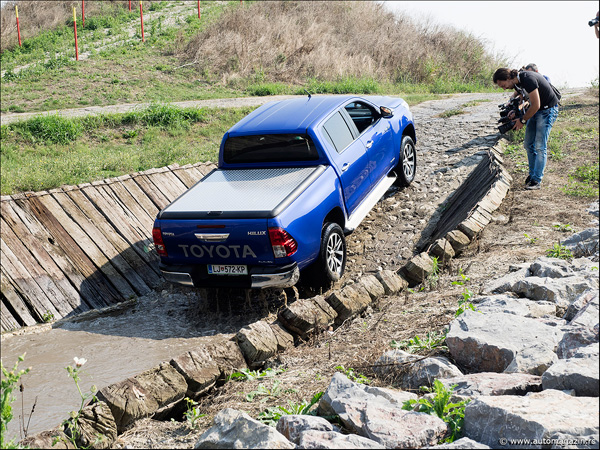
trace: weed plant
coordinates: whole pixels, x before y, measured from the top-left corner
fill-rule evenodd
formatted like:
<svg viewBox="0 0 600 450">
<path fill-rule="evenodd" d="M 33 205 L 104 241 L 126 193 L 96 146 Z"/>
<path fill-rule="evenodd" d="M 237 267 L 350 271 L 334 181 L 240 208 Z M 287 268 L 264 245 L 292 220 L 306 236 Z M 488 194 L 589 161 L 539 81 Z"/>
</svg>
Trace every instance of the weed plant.
<svg viewBox="0 0 600 450">
<path fill-rule="evenodd" d="M 550 257 L 568 260 L 572 260 L 573 256 L 572 252 L 567 247 L 563 245 L 559 242 L 554 244 L 552 248 L 547 250 L 546 253 L 547 256 Z"/>
<path fill-rule="evenodd" d="M 402 409 L 411 411 L 412 410 L 429 414 L 434 415 L 443 420 L 448 424 L 449 434 L 441 443 L 448 443 L 453 442 L 460 437 L 464 421 L 464 412 L 466 405 L 471 401 L 469 400 L 451 403 L 452 392 L 456 386 L 456 384 L 447 389 L 437 378 L 434 382 L 433 389 L 425 387 L 420 388 L 425 392 L 429 392 L 433 394 L 430 398 L 422 397 L 417 400 L 412 399 L 403 403 Z"/>
<path fill-rule="evenodd" d="M 279 406 L 267 408 L 265 411 L 261 412 L 257 419 L 263 423 L 270 426 L 276 426 L 278 420 L 285 415 L 316 415 L 316 410 L 311 410 L 315 404 L 317 404 L 324 392 L 319 392 L 312 397 L 310 401 L 303 401 L 300 403 L 296 403 L 290 400 L 287 407 Z"/>
<path fill-rule="evenodd" d="M 444 345 L 447 333 L 447 329 L 445 332 L 428 332 L 424 338 L 421 338 L 417 335 L 407 340 L 399 341 L 391 340 L 390 347 L 403 350 L 409 353 L 416 353 L 429 352 L 433 350 L 447 351 L 448 347 Z"/>
<path fill-rule="evenodd" d="M 29 372 L 31 368 L 18 370 L 19 363 L 24 361 L 25 354 L 19 357 L 12 370 L 7 370 L 0 360 L 0 367 L 3 377 L 1 381 L 1 395 L 0 412 L 1 416 L 0 429 L 0 448 L 4 449 L 19 448 L 15 438 L 9 440 L 7 433 L 8 425 L 13 418 L 12 405 L 15 399 L 13 392 L 17 388 L 21 378 Z"/>
</svg>

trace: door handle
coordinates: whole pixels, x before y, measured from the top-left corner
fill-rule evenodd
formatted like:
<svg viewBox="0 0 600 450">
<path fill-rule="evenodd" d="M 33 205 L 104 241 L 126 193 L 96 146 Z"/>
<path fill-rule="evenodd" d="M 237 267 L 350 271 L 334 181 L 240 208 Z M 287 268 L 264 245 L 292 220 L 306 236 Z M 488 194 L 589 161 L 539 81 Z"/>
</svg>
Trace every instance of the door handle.
<svg viewBox="0 0 600 450">
<path fill-rule="evenodd" d="M 367 141 L 366 146 L 367 149 L 370 149 L 372 147 L 373 143 L 373 141 L 371 140 L 369 141 Z"/>
<path fill-rule="evenodd" d="M 348 170 L 350 166 L 349 163 L 344 163 L 341 169 L 343 173 L 344 172 Z"/>
</svg>

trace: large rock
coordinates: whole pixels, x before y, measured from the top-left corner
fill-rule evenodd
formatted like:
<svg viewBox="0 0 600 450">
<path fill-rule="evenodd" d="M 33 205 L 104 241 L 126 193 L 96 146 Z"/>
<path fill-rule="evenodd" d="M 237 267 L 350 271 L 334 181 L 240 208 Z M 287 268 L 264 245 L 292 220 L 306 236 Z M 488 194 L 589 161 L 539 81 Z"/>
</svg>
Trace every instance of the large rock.
<svg viewBox="0 0 600 450">
<path fill-rule="evenodd" d="M 410 259 L 400 270 L 400 275 L 407 279 L 410 284 L 416 284 L 423 283 L 432 272 L 433 270 L 433 260 L 427 253 L 423 252 Z"/>
<path fill-rule="evenodd" d="M 386 295 L 392 295 L 397 293 L 403 290 L 408 286 L 408 282 L 403 278 L 394 272 L 389 270 L 384 270 L 377 272 L 376 277 L 379 280 L 383 287 Z"/>
<path fill-rule="evenodd" d="M 335 310 L 326 302 L 322 296 L 317 296 L 307 299 L 301 299 L 287 306 L 279 313 L 278 317 L 283 326 L 306 340 L 309 334 L 318 332 L 326 329 L 333 324 L 337 314 Z"/>
<path fill-rule="evenodd" d="M 541 376 L 532 375 L 523 373 L 501 373 L 486 372 L 480 373 L 469 374 L 451 378 L 443 378 L 438 380 L 448 388 L 456 385 L 453 391 L 456 395 L 473 397 L 478 396 L 519 395 L 524 395 L 530 392 L 538 392 L 542 390 L 542 381 Z"/>
<path fill-rule="evenodd" d="M 570 325 L 563 328 L 564 333 L 558 344 L 556 351 L 558 358 L 563 359 L 574 357 L 580 348 L 588 346 L 599 342 L 599 333 L 598 326 L 592 329 L 587 327 L 575 326 Z"/>
<path fill-rule="evenodd" d="M 570 325 L 586 327 L 590 329 L 598 328 L 600 314 L 598 290 L 586 292 L 592 295 L 585 295 L 587 302 L 573 317 L 570 322 Z"/>
<path fill-rule="evenodd" d="M 466 437 L 463 437 L 453 442 L 441 444 L 433 447 L 426 447 L 426 448 L 439 450 L 444 449 L 489 449 L 493 447 L 482 444 L 471 439 Z"/>
<path fill-rule="evenodd" d="M 115 420 L 119 433 L 136 420 L 156 414 L 160 410 L 168 409 L 185 396 L 187 389 L 187 384 L 184 377 L 174 367 L 167 363 L 163 363 L 158 366 L 126 380 L 106 387 L 100 390 L 97 395 L 98 400 L 105 402 L 109 407 Z"/>
<path fill-rule="evenodd" d="M 494 294 L 499 294 L 512 291 L 512 287 L 518 282 L 523 280 L 530 275 L 529 266 L 525 267 L 521 267 L 499 278 L 486 282 L 483 287 L 483 293 Z"/>
<path fill-rule="evenodd" d="M 589 228 L 581 232 L 575 234 L 563 241 L 562 244 L 570 250 L 575 257 L 586 256 L 590 256 L 598 253 L 599 247 L 598 243 L 599 241 L 599 233 L 598 226 L 594 228 Z"/>
<path fill-rule="evenodd" d="M 519 354 L 530 348 L 547 349 L 539 354 L 542 359 L 528 362 L 531 367 L 544 367 L 552 362 L 546 360 L 553 352 L 562 335 L 561 329 L 549 326 L 535 319 L 521 317 L 512 314 L 498 313 L 485 314 L 475 311 L 468 310 L 451 322 L 446 339 L 446 343 L 456 363 L 469 371 L 478 372 L 502 372 L 506 370 Z"/>
<path fill-rule="evenodd" d="M 543 389 L 574 390 L 577 396 L 586 397 L 598 397 L 600 380 L 599 373 L 599 365 L 600 359 L 597 356 L 585 358 L 575 358 L 561 359 L 550 367 L 542 376 Z"/>
<path fill-rule="evenodd" d="M 171 360 L 170 364 L 184 377 L 188 386 L 186 396 L 192 398 L 196 398 L 203 394 L 215 385 L 221 374 L 218 364 L 212 358 L 206 349 L 200 348 L 195 351 L 187 352 Z"/>
<path fill-rule="evenodd" d="M 523 298 L 517 298 L 504 294 L 499 294 L 485 297 L 474 298 L 472 303 L 478 303 L 477 309 L 484 313 L 496 312 L 519 315 L 525 317 L 533 317 L 554 316 L 556 313 L 556 304 L 552 302 L 538 301 L 533 301 Z"/>
<path fill-rule="evenodd" d="M 332 378 L 330 383 L 320 400 L 317 411 L 320 416 L 330 416 L 336 414 L 331 405 L 334 400 L 344 398 L 371 399 L 379 397 L 392 404 L 401 407 L 404 402 L 419 397 L 415 394 L 403 391 L 384 388 L 374 387 L 362 384 L 352 382 L 348 377 L 341 373 L 336 372 Z"/>
<path fill-rule="evenodd" d="M 552 302 L 557 304 L 556 305 L 563 314 L 574 299 L 580 294 L 589 289 L 597 288 L 597 281 L 595 284 L 590 278 L 579 276 L 572 276 L 560 278 L 540 277 L 531 276 L 523 280 L 518 281 L 512 286 L 510 290 L 517 295 L 526 297 L 533 300 L 543 300 Z"/>
<path fill-rule="evenodd" d="M 385 294 L 385 289 L 381 282 L 380 282 L 376 276 L 369 274 L 364 276 L 360 279 L 359 283 L 363 285 L 369 294 L 372 300 L 375 300 Z"/>
<path fill-rule="evenodd" d="M 457 230 L 452 230 L 446 234 L 445 238 L 451 245 L 456 254 L 460 253 L 463 249 L 469 245 L 471 241 L 469 237 L 461 231 Z"/>
<path fill-rule="evenodd" d="M 216 415 L 213 421 L 213 426 L 201 435 L 194 448 L 199 449 L 291 449 L 297 447 L 274 428 L 253 419 L 245 413 L 229 408 L 227 408 Z"/>
<path fill-rule="evenodd" d="M 338 316 L 335 321 L 335 325 L 341 325 L 344 321 L 361 313 L 371 304 L 371 296 L 364 286 L 356 282 L 355 284 L 347 285 L 339 291 L 335 291 L 326 298 L 327 303 L 336 311 Z"/>
<path fill-rule="evenodd" d="M 391 389 L 375 388 L 354 383 L 341 373 L 336 373 L 320 401 L 318 411 L 320 415 L 338 415 L 346 428 L 362 436 L 373 440 L 389 448 L 413 448 L 437 443 L 445 433 L 447 429 L 446 425 L 441 419 L 427 414 L 402 410 L 402 404 L 409 399 L 416 399 L 416 395 Z"/>
<path fill-rule="evenodd" d="M 381 377 L 391 377 L 403 389 L 414 391 L 419 391 L 421 386 L 431 387 L 435 379 L 457 377 L 462 375 L 461 371 L 446 358 L 442 357 L 429 357 L 425 358 L 399 350 L 392 350 L 384 353 L 374 364 L 374 371 Z"/>
<path fill-rule="evenodd" d="M 427 445 L 433 445 L 443 438 L 447 431 L 447 426 L 445 422 L 437 417 L 429 414 L 412 411 L 407 411 L 380 398 L 368 399 L 341 398 L 333 401 L 332 406 L 346 428 L 353 431 L 362 436 L 373 440 L 383 445 L 387 448 L 418 448 Z"/>
<path fill-rule="evenodd" d="M 597 309 L 598 299 L 598 290 L 591 289 L 584 292 L 575 298 L 568 307 L 563 318 L 568 321 L 570 321 L 591 302 L 596 303 L 595 309 Z"/>
<path fill-rule="evenodd" d="M 248 367 L 247 366 L 245 359 L 238 345 L 234 340 L 228 339 L 224 339 L 217 342 L 208 344 L 203 344 L 197 347 L 195 351 L 205 350 L 217 364 L 221 373 L 221 377 L 219 379 L 219 383 L 226 381 L 228 376 L 232 373 Z"/>
<path fill-rule="evenodd" d="M 85 448 L 106 449 L 111 448 L 117 437 L 117 425 L 109 407 L 105 402 L 97 402 L 83 408 L 79 416 L 78 423 L 80 434 L 77 440 L 77 444 L 79 448 Z"/>
<path fill-rule="evenodd" d="M 276 430 L 293 443 L 298 444 L 302 433 L 308 430 L 330 432 L 334 431 L 333 425 L 328 421 L 322 417 L 310 415 L 284 415 L 277 421 Z"/>
<path fill-rule="evenodd" d="M 261 366 L 265 361 L 275 355 L 278 351 L 278 339 L 270 324 L 263 320 L 260 320 L 241 328 L 236 335 L 236 339 L 241 351 L 244 356 L 249 367 L 253 368 Z"/>
<path fill-rule="evenodd" d="M 598 436 L 599 408 L 598 398 L 586 397 L 573 397 L 560 391 L 552 390 L 545 390 L 538 393 L 532 393 L 525 396 L 483 396 L 475 398 L 466 406 L 463 431 L 465 436 L 494 448 L 524 448 L 523 439 L 537 440 L 538 444 L 529 444 L 526 448 L 549 448 L 541 444 L 543 439 L 555 439 L 560 436 L 572 439 L 581 439 L 587 437 Z"/>
<path fill-rule="evenodd" d="M 385 446 L 370 439 L 354 434 L 343 434 L 333 431 L 307 430 L 301 433 L 298 443 L 299 448 L 306 449 L 385 449 Z"/>
</svg>

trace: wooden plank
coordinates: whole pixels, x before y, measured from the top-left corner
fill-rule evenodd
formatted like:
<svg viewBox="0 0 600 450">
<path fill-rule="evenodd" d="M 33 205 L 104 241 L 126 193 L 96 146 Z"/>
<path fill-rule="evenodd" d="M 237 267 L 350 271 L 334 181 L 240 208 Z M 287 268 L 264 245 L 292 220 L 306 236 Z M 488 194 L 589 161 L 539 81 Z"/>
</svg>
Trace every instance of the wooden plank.
<svg viewBox="0 0 600 450">
<path fill-rule="evenodd" d="M 151 199 L 155 206 L 160 210 L 166 207 L 170 202 L 166 196 L 151 182 L 148 176 L 142 173 L 139 173 L 132 177 L 133 179 L 147 196 Z"/>
<path fill-rule="evenodd" d="M 27 269 L 20 261 L 18 256 L 14 254 L 10 247 L 0 238 L 0 257 L 2 260 L 2 268 L 8 278 L 19 290 L 22 294 L 22 297 L 27 298 L 31 305 L 30 311 L 37 321 L 41 321 L 41 317 L 46 313 L 50 313 L 59 318 L 62 316 L 51 301 L 47 294 L 31 275 Z"/>
<path fill-rule="evenodd" d="M 72 219 L 79 225 L 102 252 L 110 262 L 133 288 L 127 296 L 136 295 L 143 295 L 150 292 L 149 288 L 136 272 L 121 255 L 120 253 L 98 228 L 99 225 L 86 216 L 66 193 L 53 191 L 52 195 L 59 204 Z M 121 295 L 125 295 L 123 291 L 120 290 Z"/>
<path fill-rule="evenodd" d="M 142 279 L 146 285 L 153 288 L 158 286 L 160 282 L 157 275 L 129 243 L 123 238 L 119 232 L 112 227 L 101 213 L 80 190 L 71 190 L 66 193 L 83 212 L 98 228 L 102 233 L 113 245 L 120 254 Z"/>
<path fill-rule="evenodd" d="M 172 172 L 184 183 L 188 189 L 192 187 L 198 180 L 198 179 L 191 174 L 189 170 L 187 170 L 184 168 L 176 168 L 178 169 L 173 169 Z"/>
<path fill-rule="evenodd" d="M 68 215 L 62 207 L 52 195 L 40 195 L 37 198 L 60 223 L 63 229 L 69 233 L 83 252 L 92 263 L 96 270 L 100 270 L 106 277 L 109 282 L 116 290 L 117 301 L 121 301 L 135 295 L 133 289 L 116 269 L 112 263 L 101 250 L 76 221 Z"/>
<path fill-rule="evenodd" d="M 37 322 L 33 315 L 29 307 L 15 287 L 10 281 L 3 268 L 0 268 L 0 289 L 2 293 L 2 312 L 3 316 L 5 307 L 14 320 L 18 322 L 19 326 L 28 326 L 35 325 Z M 5 319 L 10 322 L 9 318 Z"/>
<path fill-rule="evenodd" d="M 108 204 L 111 204 L 121 217 L 125 221 L 136 231 L 139 238 L 145 241 L 145 246 L 151 244 L 152 228 L 153 221 L 142 217 L 142 221 L 138 218 L 134 211 L 131 210 L 109 186 L 108 184 L 104 184 L 96 186 L 97 190 L 106 200 Z"/>
<path fill-rule="evenodd" d="M 185 184 L 178 179 L 171 171 L 156 171 L 155 173 L 147 174 L 149 178 L 154 184 L 167 198 L 171 202 L 173 201 L 187 190 Z"/>
<path fill-rule="evenodd" d="M 21 220 L 8 202 L 3 202 L 1 208 L 2 216 L 8 226 L 44 269 L 54 282 L 70 306 L 72 311 L 79 312 L 83 312 L 89 310 L 90 308 L 57 264 L 38 239 L 32 234 Z"/>
<path fill-rule="evenodd" d="M 21 328 L 22 326 L 15 318 L 11 312 L 5 304 L 5 299 L 3 294 L 0 306 L 0 330 L 3 332 L 10 331 Z"/>
<path fill-rule="evenodd" d="M 131 177 L 120 179 L 121 184 L 125 187 L 131 196 L 137 201 L 150 217 L 154 218 L 158 215 L 159 210 L 149 197 Z"/>
<path fill-rule="evenodd" d="M 111 224 L 121 235 L 148 264 L 159 275 L 158 266 L 158 256 L 147 250 L 152 247 L 150 237 L 138 229 L 141 227 L 135 227 L 130 223 L 128 215 L 102 190 L 95 187 L 97 186 L 85 186 L 82 190 L 90 201 L 97 207 L 108 220 Z"/>
<path fill-rule="evenodd" d="M 71 304 L 69 298 L 65 296 L 45 270 L 7 224 L 4 219 L 0 219 L 0 226 L 2 229 L 2 237 L 4 245 L 8 247 L 21 264 L 26 268 L 28 277 L 29 275 L 43 291 L 50 302 L 61 317 L 63 317 L 72 312 L 74 308 Z M 39 311 L 43 314 L 46 311 Z"/>
<path fill-rule="evenodd" d="M 46 226 L 41 224 L 38 219 L 29 207 L 29 200 L 21 195 L 17 195 L 14 202 L 9 203 L 12 209 L 30 232 L 36 238 L 76 289 L 77 289 L 88 309 L 92 308 L 97 304 L 102 304 L 103 300 L 100 293 L 90 284 L 49 232 Z"/>
<path fill-rule="evenodd" d="M 151 235 L 151 231 L 154 223 L 155 216 L 150 216 L 138 202 L 129 192 L 121 182 L 114 182 L 106 185 L 105 189 L 110 189 L 133 215 L 142 225 L 148 234 Z"/>
<path fill-rule="evenodd" d="M 58 207 L 53 199 L 47 195 L 29 197 L 28 205 L 32 212 L 47 229 L 77 269 L 85 278 L 85 283 L 98 292 L 99 296 L 94 299 L 93 307 L 98 308 L 108 306 L 124 299 L 107 279 L 82 248 L 78 245 L 78 240 L 85 235 L 66 215 L 62 210 L 58 211 Z M 99 260 L 103 259 L 101 253 L 87 237 L 85 244 L 82 242 L 86 250 L 93 251 Z M 47 206 L 52 207 L 55 211 L 51 212 Z M 58 217 L 53 214 L 58 213 Z M 108 265 L 100 263 L 106 267 Z"/>
</svg>

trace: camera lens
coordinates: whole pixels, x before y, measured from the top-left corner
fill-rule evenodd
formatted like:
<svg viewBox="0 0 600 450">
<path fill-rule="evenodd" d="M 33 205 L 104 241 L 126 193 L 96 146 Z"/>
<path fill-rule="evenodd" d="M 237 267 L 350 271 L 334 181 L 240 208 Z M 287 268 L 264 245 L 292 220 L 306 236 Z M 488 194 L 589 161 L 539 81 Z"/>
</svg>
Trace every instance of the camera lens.
<svg viewBox="0 0 600 450">
<path fill-rule="evenodd" d="M 595 19 L 589 21 L 588 24 L 591 27 L 598 23 L 599 22 L 599 18 L 598 17 L 594 18 Z"/>
</svg>

